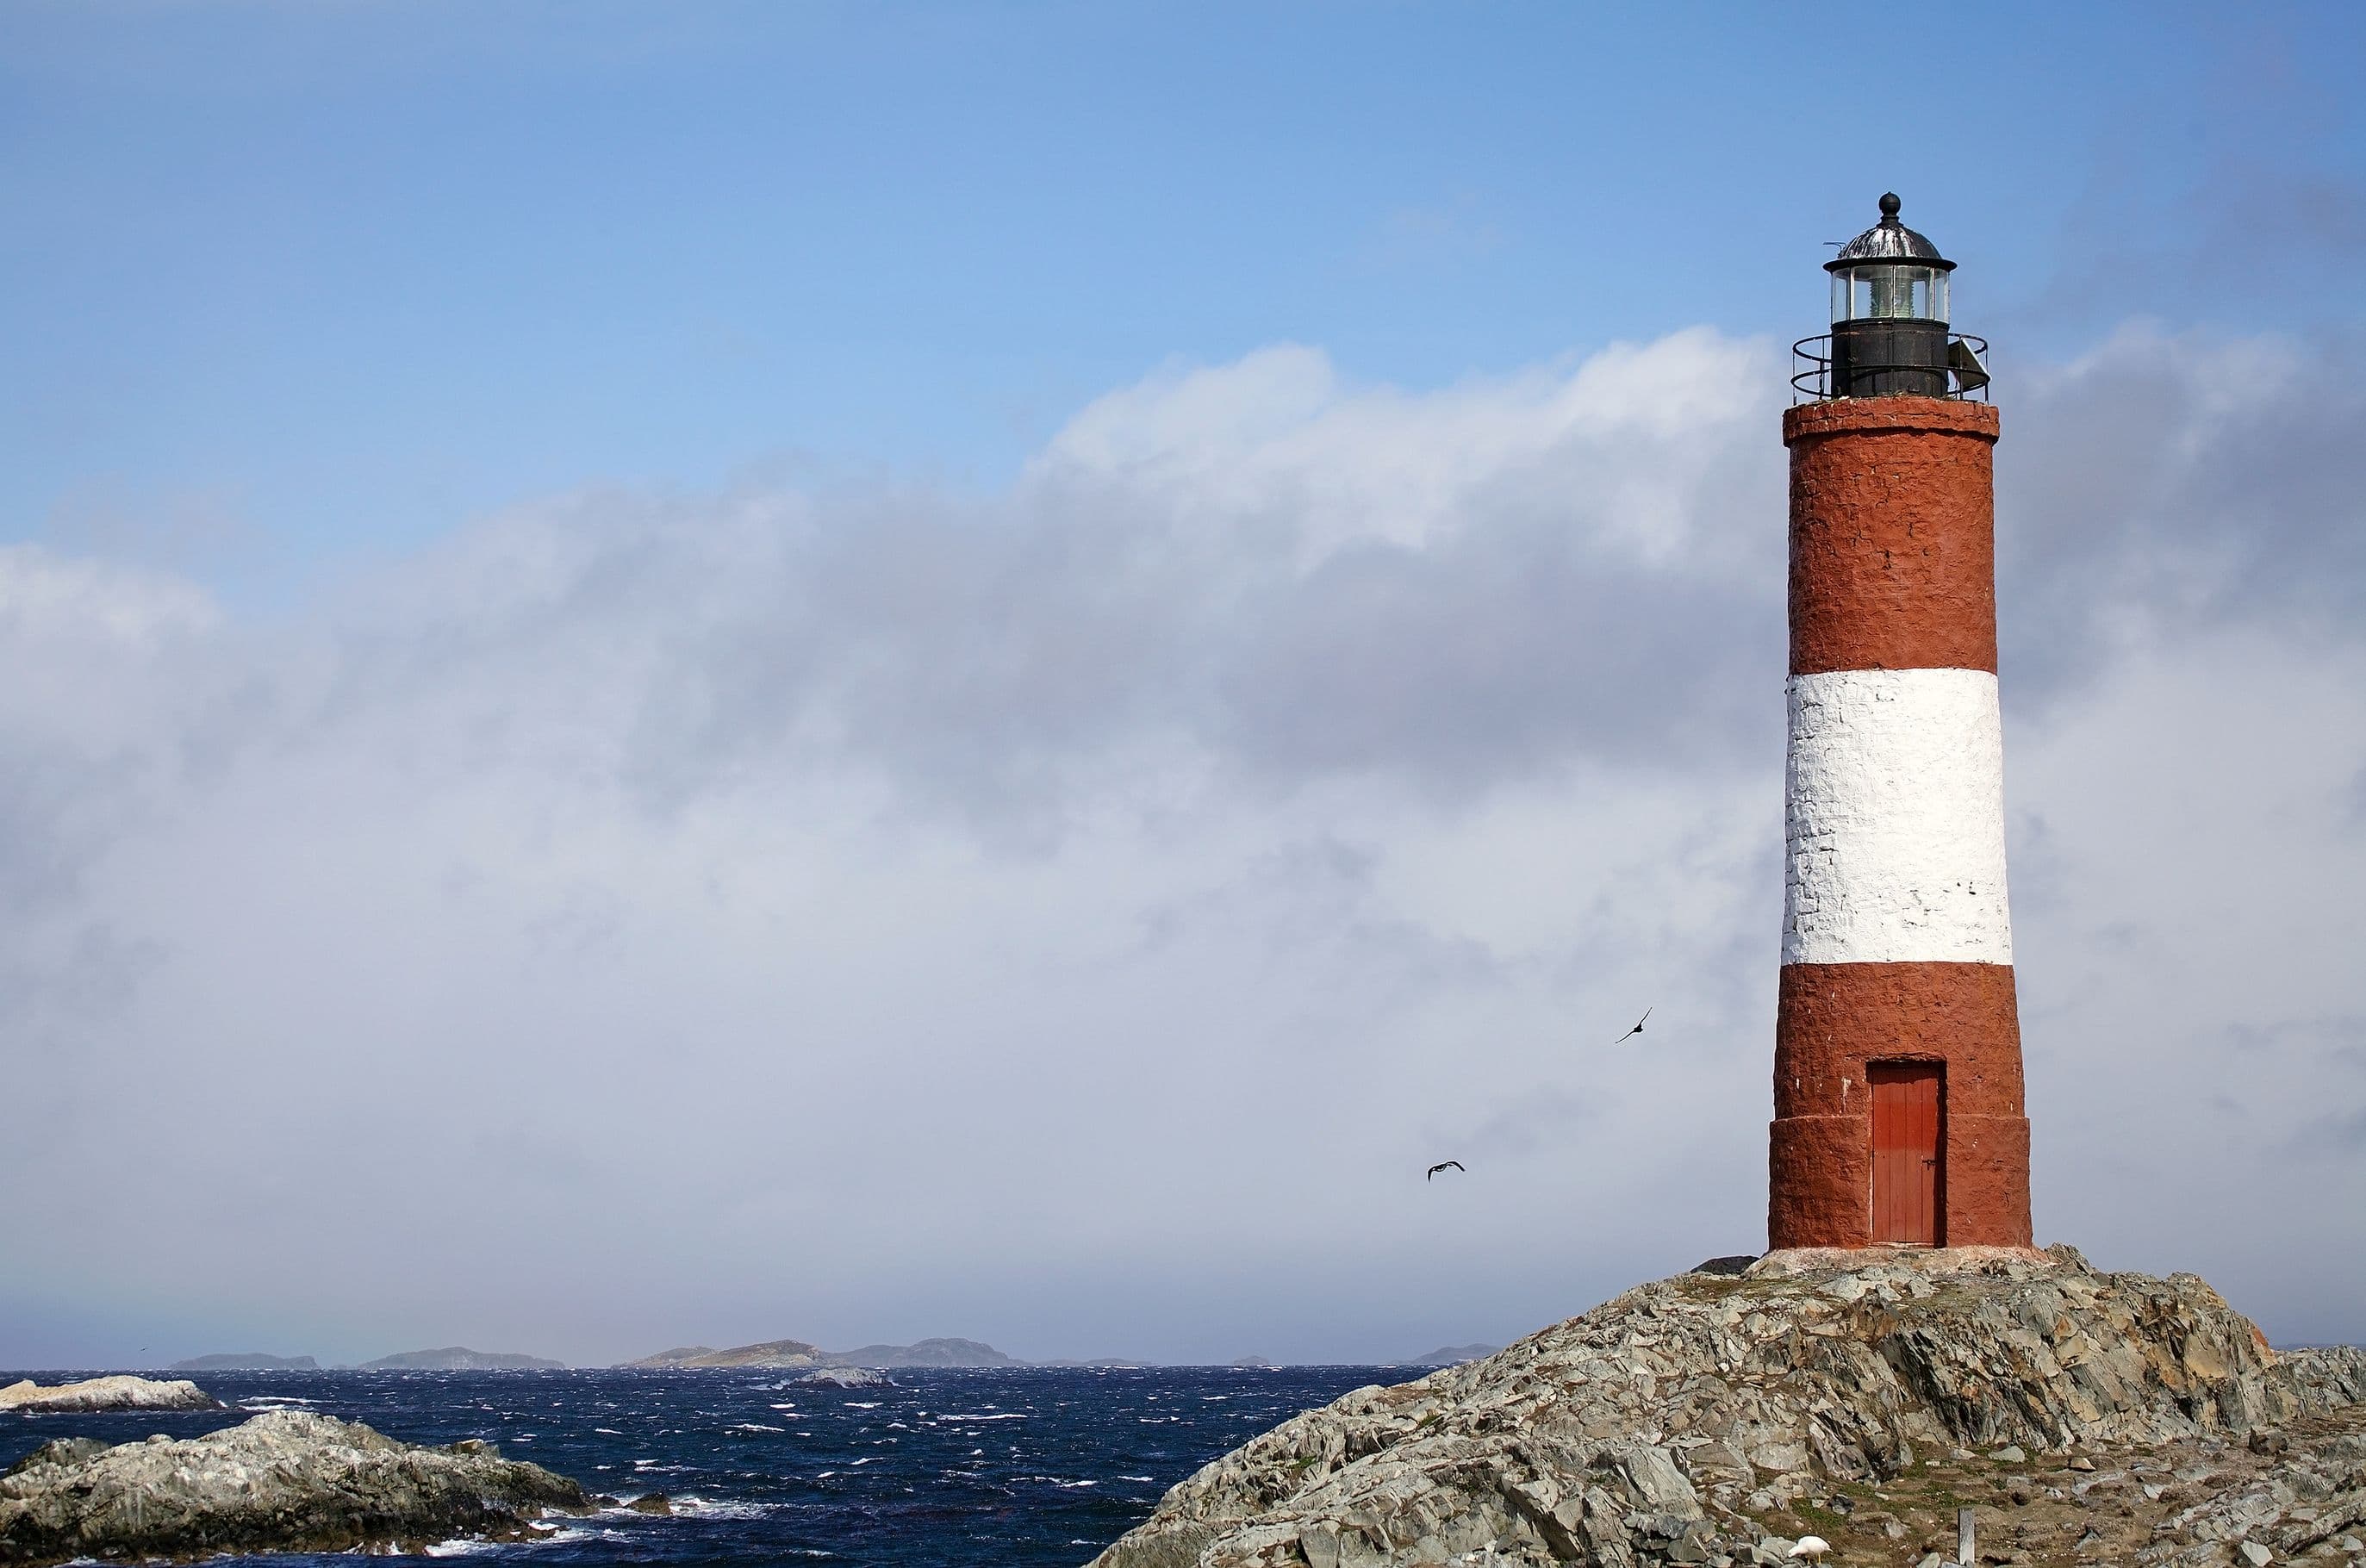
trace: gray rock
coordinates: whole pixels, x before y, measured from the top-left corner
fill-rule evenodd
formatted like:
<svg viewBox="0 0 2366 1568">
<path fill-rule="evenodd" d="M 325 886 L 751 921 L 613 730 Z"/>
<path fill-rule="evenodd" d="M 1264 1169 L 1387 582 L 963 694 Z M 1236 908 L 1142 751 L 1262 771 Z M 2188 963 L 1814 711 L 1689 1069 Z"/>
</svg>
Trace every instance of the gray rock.
<svg viewBox="0 0 2366 1568">
<path fill-rule="evenodd" d="M 1760 1254 L 1722 1256 L 1707 1259 L 1695 1266 L 1692 1272 L 1722 1277 L 1741 1277 L 1759 1261 Z"/>
<path fill-rule="evenodd" d="M 888 1386 L 891 1381 L 879 1372 L 865 1368 L 831 1366 L 817 1369 L 793 1380 L 798 1385 L 826 1386 L 847 1389 Z"/>
<path fill-rule="evenodd" d="M 575 1483 L 533 1464 L 506 1461 L 481 1442 L 470 1452 L 402 1445 L 368 1427 L 304 1412 L 279 1410 L 194 1439 L 161 1438 L 110 1447 L 73 1438 L 46 1445 L 0 1481 L 0 1561 L 28 1568 L 84 1557 L 185 1557 L 245 1551 L 335 1551 L 390 1545 L 422 1546 L 459 1535 L 515 1536 L 547 1510 L 587 1512 L 590 1501 Z"/>
<path fill-rule="evenodd" d="M 2275 1359 L 2253 1326 L 2197 1277 L 2097 1273 L 2070 1248 L 2040 1256 L 2002 1251 L 1770 1256 L 1739 1276 L 1697 1271 L 1646 1285 L 1487 1359 L 1393 1388 L 1364 1387 L 1263 1434 L 1171 1488 L 1150 1518 L 1096 1559 L 1096 1568 L 1341 1568 L 1428 1560 L 1436 1551 L 1505 1564 L 1702 1562 L 1755 1533 L 1747 1521 L 1702 1501 L 1707 1478 L 1755 1510 L 1801 1495 L 1805 1482 L 1875 1482 L 1905 1470 L 1915 1451 L 2063 1453 L 2079 1444 L 2146 1444 L 2249 1433 L 2366 1389 L 2366 1359 L 2334 1352 Z M 2242 1540 L 2250 1508 L 2229 1502 L 2214 1541 Z M 1763 1564 L 1791 1543 L 1767 1539 L 1742 1554 Z"/>
<path fill-rule="evenodd" d="M 168 1410 L 210 1410 L 223 1408 L 222 1404 L 186 1380 L 161 1381 L 119 1374 L 47 1387 L 25 1380 L 0 1389 L 0 1408 L 34 1413 L 90 1412 L 143 1409 Z"/>
<path fill-rule="evenodd" d="M 9 1476 L 49 1467 L 73 1467 L 106 1451 L 111 1445 L 96 1438 L 70 1437 L 46 1441 L 11 1466 L 5 1473 Z"/>
</svg>

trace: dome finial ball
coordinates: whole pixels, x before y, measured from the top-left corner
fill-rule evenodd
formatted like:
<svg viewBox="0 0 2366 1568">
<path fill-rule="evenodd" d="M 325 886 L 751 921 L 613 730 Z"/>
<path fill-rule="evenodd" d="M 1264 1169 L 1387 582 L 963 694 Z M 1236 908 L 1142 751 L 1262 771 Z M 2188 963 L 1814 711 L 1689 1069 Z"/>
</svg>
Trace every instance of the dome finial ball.
<svg viewBox="0 0 2366 1568">
<path fill-rule="evenodd" d="M 1879 209 L 1885 219 L 1894 219 L 1898 217 L 1901 208 L 1900 198 L 1894 193 L 1885 193 L 1879 199 Z"/>
</svg>

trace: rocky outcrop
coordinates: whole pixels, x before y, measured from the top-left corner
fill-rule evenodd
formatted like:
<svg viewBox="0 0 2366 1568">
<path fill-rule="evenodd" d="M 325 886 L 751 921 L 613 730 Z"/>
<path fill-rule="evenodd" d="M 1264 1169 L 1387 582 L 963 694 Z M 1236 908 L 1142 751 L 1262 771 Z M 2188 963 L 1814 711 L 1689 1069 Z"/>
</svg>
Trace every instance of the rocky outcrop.
<svg viewBox="0 0 2366 1568">
<path fill-rule="evenodd" d="M 1276 1427 L 1173 1487 L 1148 1521 L 1101 1554 L 1096 1568 L 1358 1568 L 1380 1563 L 1724 1563 L 1764 1560 L 1820 1507 L 1858 1486 L 1867 1495 L 1934 1456 L 1942 1461 L 2216 1441 L 2355 1402 L 2366 1376 L 2356 1352 L 2316 1352 L 2278 1360 L 2255 1328 L 2195 1275 L 2098 1274 L 2071 1248 L 2043 1255 L 2006 1251 L 1771 1257 L 1740 1275 L 1695 1273 L 1645 1285 L 1486 1359 L 1393 1388 L 1368 1387 Z"/>
<path fill-rule="evenodd" d="M 462 1346 L 393 1354 L 363 1363 L 358 1371 L 556 1371 L 567 1368 L 563 1361 L 514 1353 L 482 1353 Z"/>
<path fill-rule="evenodd" d="M 812 1371 L 794 1380 L 796 1385 L 853 1389 L 890 1386 L 892 1382 L 880 1372 L 866 1368 L 829 1366 Z"/>
<path fill-rule="evenodd" d="M 119 1374 L 43 1387 L 27 1380 L 0 1388 L 0 1408 L 30 1413 L 92 1412 L 131 1410 L 208 1410 L 224 1408 L 222 1404 L 186 1380 L 160 1381 Z"/>
<path fill-rule="evenodd" d="M 547 1510 L 584 1513 L 591 1502 L 575 1483 L 535 1465 L 503 1459 L 490 1446 L 471 1440 L 442 1449 L 414 1447 L 388 1438 L 369 1427 L 285 1409 L 196 1438 L 107 1446 L 83 1438 L 46 1443 L 0 1478 L 0 1562 L 28 1567 L 85 1557 L 184 1557 L 238 1551 L 335 1551 L 388 1545 L 422 1546 L 460 1535 L 511 1536 L 524 1533 Z"/>
</svg>

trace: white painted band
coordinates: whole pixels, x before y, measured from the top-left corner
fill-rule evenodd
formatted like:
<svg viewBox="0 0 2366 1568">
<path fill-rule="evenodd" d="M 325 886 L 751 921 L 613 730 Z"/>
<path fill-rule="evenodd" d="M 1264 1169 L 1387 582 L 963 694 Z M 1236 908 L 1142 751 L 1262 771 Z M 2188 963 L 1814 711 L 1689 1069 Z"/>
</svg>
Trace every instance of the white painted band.
<svg viewBox="0 0 2366 1568">
<path fill-rule="evenodd" d="M 1969 669 L 1827 671 L 1792 677 L 1788 683 L 1787 859 L 1783 959 L 1785 963 L 2011 962 L 2005 864 L 2001 735 L 1995 675 Z"/>
</svg>

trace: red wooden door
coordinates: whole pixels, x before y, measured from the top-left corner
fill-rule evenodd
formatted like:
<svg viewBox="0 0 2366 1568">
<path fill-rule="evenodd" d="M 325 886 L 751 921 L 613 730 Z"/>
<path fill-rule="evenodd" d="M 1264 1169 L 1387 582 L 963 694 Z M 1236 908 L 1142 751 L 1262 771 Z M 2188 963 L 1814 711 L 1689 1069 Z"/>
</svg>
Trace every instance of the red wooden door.
<svg viewBox="0 0 2366 1568">
<path fill-rule="evenodd" d="M 1938 1246 L 1938 1199 L 1941 1179 L 1941 1066 L 1932 1063 L 1869 1064 L 1873 1130 L 1873 1239 L 1877 1242 Z"/>
</svg>

